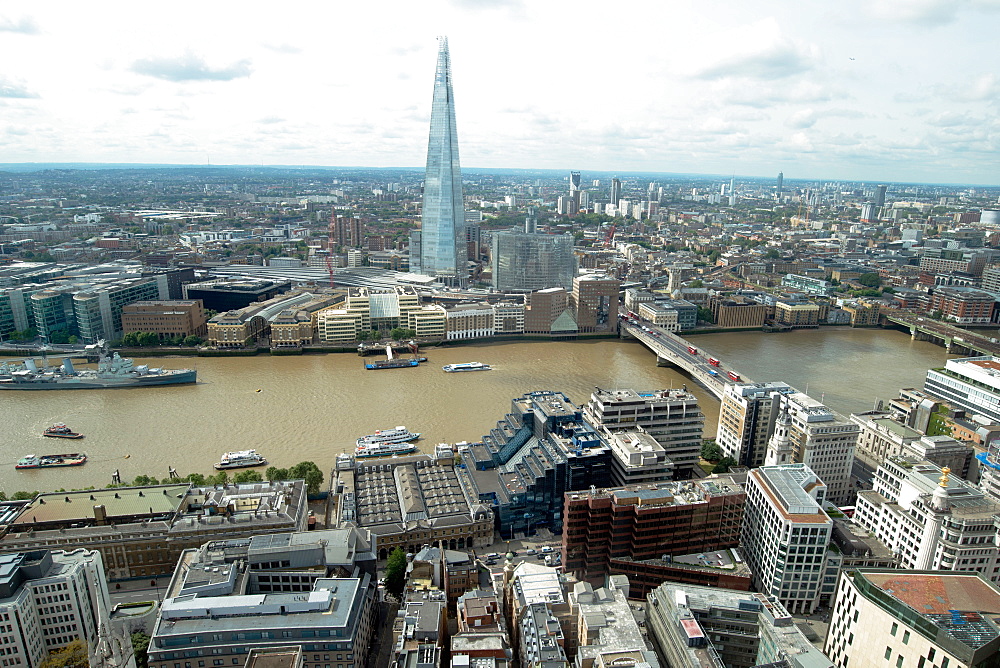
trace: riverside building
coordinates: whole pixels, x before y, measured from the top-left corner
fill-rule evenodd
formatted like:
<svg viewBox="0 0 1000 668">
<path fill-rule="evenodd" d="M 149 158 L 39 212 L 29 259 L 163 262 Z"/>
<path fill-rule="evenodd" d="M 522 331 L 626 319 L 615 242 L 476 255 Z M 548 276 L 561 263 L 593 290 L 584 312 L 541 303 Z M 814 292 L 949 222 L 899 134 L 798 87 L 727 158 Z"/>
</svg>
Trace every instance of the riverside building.
<svg viewBox="0 0 1000 668">
<path fill-rule="evenodd" d="M 970 668 L 997 664 L 1000 644 L 1000 627 L 996 624 L 1000 613 L 1000 591 L 995 584 L 976 574 L 905 570 L 859 569 L 845 572 L 841 575 L 823 652 L 840 668 L 855 666 L 918 666 L 926 668 Z"/>
<path fill-rule="evenodd" d="M 244 665 L 251 649 L 301 645 L 303 668 L 364 666 L 377 615 L 374 542 L 368 531 L 350 529 L 260 536 L 242 540 L 213 541 L 182 553 L 159 611 L 148 648 L 149 668 L 173 668 L 175 663 L 210 662 L 215 666 Z"/>
<path fill-rule="evenodd" d="M 605 390 L 596 387 L 583 411 L 585 419 L 610 443 L 615 456 L 612 462 L 611 485 L 620 486 L 635 482 L 690 478 L 699 462 L 704 423 L 704 415 L 695 396 L 684 390 L 673 389 L 639 393 L 633 389 Z"/>
<path fill-rule="evenodd" d="M 570 291 L 577 269 L 577 263 L 573 248 L 575 239 L 570 235 L 531 234 L 515 231 L 497 231 L 492 236 L 492 287 L 505 292 L 529 292 L 558 286 Z"/>
<path fill-rule="evenodd" d="M 928 394 L 942 399 L 954 406 L 964 409 L 970 413 L 982 416 L 994 423 L 1000 422 L 1000 358 L 989 356 L 948 359 L 943 369 L 929 369 L 925 378 L 924 389 Z"/>
</svg>

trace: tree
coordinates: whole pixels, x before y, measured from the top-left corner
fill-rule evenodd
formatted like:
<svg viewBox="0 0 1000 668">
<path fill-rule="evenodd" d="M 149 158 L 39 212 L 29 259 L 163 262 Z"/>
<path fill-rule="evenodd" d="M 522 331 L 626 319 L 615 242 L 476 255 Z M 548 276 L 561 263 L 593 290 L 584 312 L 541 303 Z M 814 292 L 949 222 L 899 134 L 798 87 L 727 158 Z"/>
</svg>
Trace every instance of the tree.
<svg viewBox="0 0 1000 668">
<path fill-rule="evenodd" d="M 194 335 L 189 335 L 183 339 L 183 345 L 192 347 L 200 344 L 204 341 L 202 338 Z"/>
<path fill-rule="evenodd" d="M 388 557 L 385 572 L 385 582 L 387 590 L 398 597 L 402 595 L 403 590 L 405 583 L 406 559 L 406 554 L 401 547 L 396 547 Z"/>
<path fill-rule="evenodd" d="M 694 288 L 700 288 L 704 287 L 704 282 L 700 279 L 696 279 L 687 284 L 687 287 Z"/>
<path fill-rule="evenodd" d="M 393 340 L 398 341 L 404 338 L 404 333 L 406 330 L 402 328 L 393 328 L 390 332 L 390 338 Z"/>
<path fill-rule="evenodd" d="M 779 259 L 781 256 L 780 252 L 776 249 L 772 248 L 767 250 L 764 254 L 764 259 Z"/>
<path fill-rule="evenodd" d="M 136 632 L 131 634 L 131 639 L 137 668 L 147 668 L 148 664 L 148 647 L 151 637 L 141 632 Z"/>
<path fill-rule="evenodd" d="M 12 494 L 11 500 L 30 500 L 35 498 L 40 493 L 37 491 L 32 492 L 24 491 L 19 491 Z"/>
<path fill-rule="evenodd" d="M 724 457 L 716 464 L 711 473 L 725 473 L 729 471 L 731 467 L 738 465 L 737 461 L 731 457 Z"/>
<path fill-rule="evenodd" d="M 77 639 L 58 649 L 51 652 L 48 657 L 43 662 L 39 664 L 40 668 L 89 668 L 89 661 L 88 648 L 85 642 L 81 639 Z"/>
<path fill-rule="evenodd" d="M 860 275 L 857 279 L 858 283 L 871 288 L 878 288 L 882 282 L 880 275 L 874 272 L 868 272 Z"/>
<path fill-rule="evenodd" d="M 133 482 L 133 486 L 139 486 L 158 485 L 159 481 L 155 478 L 147 475 L 140 475 L 135 478 Z"/>
<path fill-rule="evenodd" d="M 709 260 L 713 265 L 716 264 L 721 256 L 721 252 L 718 250 L 712 250 L 708 256 Z"/>
<path fill-rule="evenodd" d="M 274 466 L 271 466 L 266 469 L 265 476 L 269 482 L 284 480 L 289 479 L 289 470 L 285 468 L 278 468 Z"/>
<path fill-rule="evenodd" d="M 233 481 L 237 484 L 255 482 L 261 482 L 263 478 L 259 471 L 253 470 L 245 470 L 239 472 L 234 475 Z"/>
<path fill-rule="evenodd" d="M 308 495 L 318 495 L 322 486 L 324 477 L 322 472 L 314 462 L 306 461 L 291 467 L 288 471 L 290 479 L 302 479 L 305 481 Z"/>
<path fill-rule="evenodd" d="M 709 439 L 702 442 L 701 457 L 708 461 L 715 461 L 717 462 L 723 458 L 724 454 L 721 448 L 714 440 Z"/>
<path fill-rule="evenodd" d="M 206 483 L 206 476 L 200 473 L 192 473 L 187 476 L 183 479 L 192 483 L 197 486 L 204 486 Z"/>
<path fill-rule="evenodd" d="M 707 308 L 702 307 L 698 307 L 697 312 L 697 319 L 703 321 L 707 323 L 714 324 L 714 316 L 711 310 Z"/>
</svg>

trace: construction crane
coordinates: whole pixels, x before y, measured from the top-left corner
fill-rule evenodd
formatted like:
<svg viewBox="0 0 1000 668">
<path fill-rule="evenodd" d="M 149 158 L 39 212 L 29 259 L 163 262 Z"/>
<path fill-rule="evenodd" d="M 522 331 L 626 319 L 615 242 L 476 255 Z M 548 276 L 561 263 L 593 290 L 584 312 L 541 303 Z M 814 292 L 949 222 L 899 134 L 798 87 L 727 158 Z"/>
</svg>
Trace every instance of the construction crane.
<svg viewBox="0 0 1000 668">
<path fill-rule="evenodd" d="M 606 249 L 612 247 L 614 241 L 616 230 L 616 224 L 613 223 L 610 228 L 607 232 L 603 241 L 603 245 Z"/>
<path fill-rule="evenodd" d="M 336 209 L 333 209 L 328 228 L 328 244 L 326 262 L 326 266 L 329 278 L 330 289 L 335 288 L 334 272 L 334 268 L 332 260 L 334 249 L 334 243 L 336 226 L 338 218 L 336 213 Z"/>
</svg>

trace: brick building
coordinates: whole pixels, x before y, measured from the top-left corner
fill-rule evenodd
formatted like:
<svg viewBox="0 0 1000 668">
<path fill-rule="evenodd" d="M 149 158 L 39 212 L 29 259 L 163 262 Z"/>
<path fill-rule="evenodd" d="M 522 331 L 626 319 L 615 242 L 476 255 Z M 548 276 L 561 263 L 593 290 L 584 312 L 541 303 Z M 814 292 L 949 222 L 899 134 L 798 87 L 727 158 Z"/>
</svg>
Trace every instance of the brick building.
<svg viewBox="0 0 1000 668">
<path fill-rule="evenodd" d="M 155 300 L 141 301 L 122 307 L 122 331 L 127 332 L 144 332 L 157 334 L 161 340 L 178 336 L 183 337 L 191 336 L 206 337 L 208 329 L 202 300 Z"/>
</svg>

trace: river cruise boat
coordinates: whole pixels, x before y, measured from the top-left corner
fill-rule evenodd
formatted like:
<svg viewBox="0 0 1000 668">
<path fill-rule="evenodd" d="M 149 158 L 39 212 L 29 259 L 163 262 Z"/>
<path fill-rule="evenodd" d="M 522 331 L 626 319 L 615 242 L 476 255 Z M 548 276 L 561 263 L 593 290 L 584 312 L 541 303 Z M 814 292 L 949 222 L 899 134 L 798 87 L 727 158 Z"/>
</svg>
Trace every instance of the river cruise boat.
<svg viewBox="0 0 1000 668">
<path fill-rule="evenodd" d="M 468 363 L 448 364 L 443 367 L 443 371 L 451 373 L 455 372 L 478 371 L 492 370 L 492 367 L 486 364 L 479 362 L 470 362 Z"/>
<path fill-rule="evenodd" d="M 78 439 L 83 438 L 83 435 L 74 431 L 63 423 L 58 423 L 46 428 L 43 432 L 43 436 L 48 437 L 57 438 Z"/>
<path fill-rule="evenodd" d="M 255 467 L 265 465 L 269 462 L 255 450 L 244 450 L 224 453 L 219 462 L 214 465 L 215 469 L 220 470 Z"/>
<path fill-rule="evenodd" d="M 15 466 L 16 469 L 27 469 L 55 467 L 80 466 L 87 462 L 87 455 L 84 453 L 66 453 L 68 454 L 29 455 L 19 459 Z"/>
<path fill-rule="evenodd" d="M 387 442 L 379 443 L 361 444 L 360 439 L 355 451 L 355 457 L 361 458 L 372 457 L 391 456 L 410 453 L 416 451 L 416 446 L 409 442 L 393 443 Z"/>
<path fill-rule="evenodd" d="M 404 426 L 398 426 L 392 429 L 381 430 L 377 431 L 373 434 L 363 436 L 356 441 L 357 446 L 361 446 L 376 445 L 390 443 L 402 443 L 419 439 L 421 435 L 419 432 L 411 432 Z"/>
</svg>

